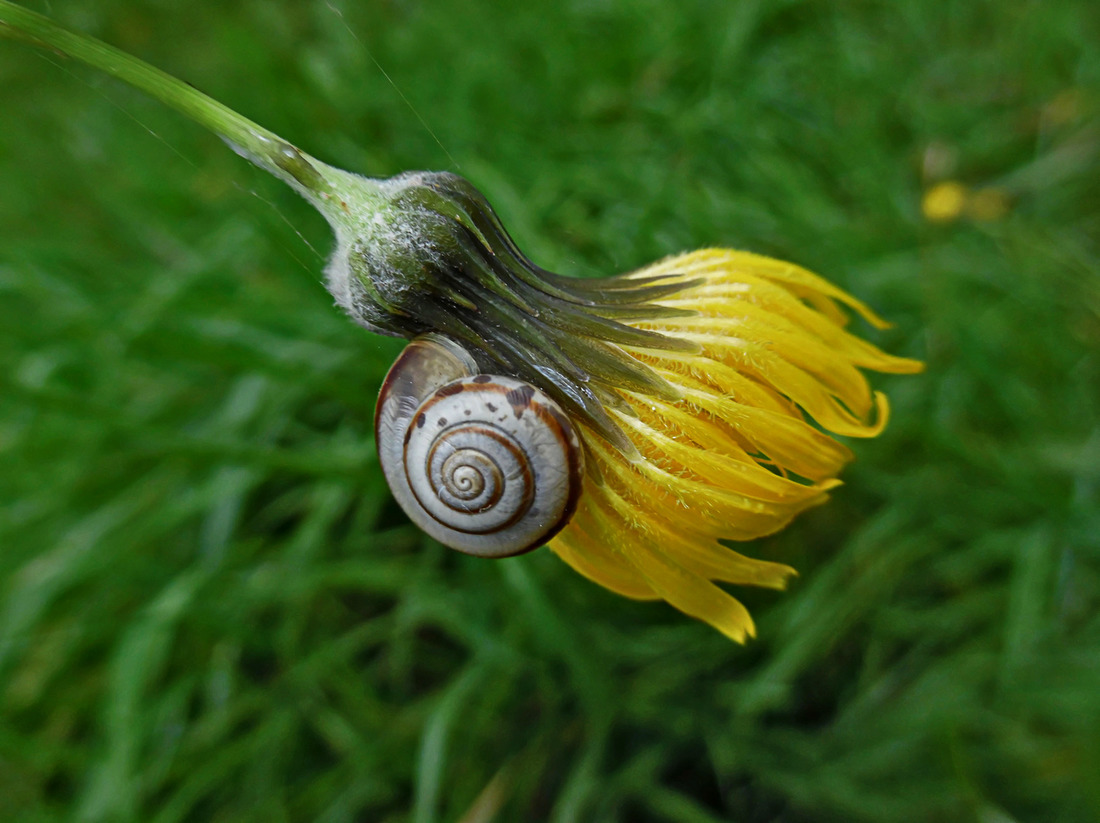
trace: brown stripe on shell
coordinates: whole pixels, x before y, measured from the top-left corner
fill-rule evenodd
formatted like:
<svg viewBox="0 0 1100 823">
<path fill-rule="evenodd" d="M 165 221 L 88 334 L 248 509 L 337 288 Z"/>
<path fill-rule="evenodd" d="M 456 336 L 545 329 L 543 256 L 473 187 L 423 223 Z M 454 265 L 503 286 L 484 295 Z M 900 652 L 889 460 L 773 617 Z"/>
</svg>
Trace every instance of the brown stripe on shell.
<svg viewBox="0 0 1100 823">
<path fill-rule="evenodd" d="M 440 397 L 446 397 L 458 394 L 465 391 L 465 381 L 461 380 L 457 380 L 441 387 L 435 392 L 435 396 Z"/>
<path fill-rule="evenodd" d="M 505 395 L 506 399 L 512 407 L 517 420 L 531 405 L 531 401 L 535 393 L 534 387 L 525 384 L 517 388 L 508 390 Z"/>
</svg>

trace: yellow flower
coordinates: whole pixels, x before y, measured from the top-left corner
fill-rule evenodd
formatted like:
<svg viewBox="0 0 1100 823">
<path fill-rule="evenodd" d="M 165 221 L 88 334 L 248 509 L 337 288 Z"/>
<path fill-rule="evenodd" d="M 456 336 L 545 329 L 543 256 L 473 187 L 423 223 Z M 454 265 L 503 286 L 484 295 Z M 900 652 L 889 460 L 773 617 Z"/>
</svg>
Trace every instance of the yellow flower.
<svg viewBox="0 0 1100 823">
<path fill-rule="evenodd" d="M 973 190 L 955 181 L 945 181 L 936 184 L 927 190 L 922 198 L 921 209 L 926 219 L 932 222 L 947 223 L 958 219 L 964 215 L 978 221 L 991 221 L 1003 218 L 1011 208 L 1010 195 L 1005 191 L 995 187 L 990 187 Z"/>
<path fill-rule="evenodd" d="M 669 276 L 700 282 L 656 303 L 695 311 L 696 315 L 630 323 L 700 345 L 701 353 L 635 350 L 635 356 L 671 383 L 681 396 L 673 401 L 622 389 L 617 392 L 637 416 L 612 408 L 611 414 L 642 456 L 631 460 L 588 427 L 581 427 L 589 465 L 589 481 L 573 521 L 549 544 L 553 551 L 581 574 L 623 596 L 640 599 L 661 599 L 739 642 L 755 633 L 749 611 L 715 582 L 782 588 L 795 570 L 783 564 L 747 557 L 720 544 L 720 539 L 749 540 L 781 530 L 799 512 L 824 502 L 852 452 L 819 429 L 850 437 L 875 437 L 889 418 L 886 396 L 871 390 L 860 369 L 910 374 L 923 369 L 919 361 L 890 356 L 845 330 L 846 306 L 880 329 L 887 325 L 862 303 L 812 273 L 791 264 L 748 253 L 715 249 L 670 258 L 630 275 L 635 278 Z"/>
<path fill-rule="evenodd" d="M 921 207 L 925 218 L 930 221 L 943 223 L 952 221 L 960 217 L 966 206 L 969 193 L 966 187 L 955 181 L 944 181 L 936 184 L 926 191 L 922 198 Z"/>
<path fill-rule="evenodd" d="M 990 221 L 1002 219 L 1009 211 L 1011 204 L 1009 195 L 1001 189 L 990 187 L 974 191 L 968 198 L 966 206 L 966 213 L 973 219 L 980 221 Z"/>
</svg>

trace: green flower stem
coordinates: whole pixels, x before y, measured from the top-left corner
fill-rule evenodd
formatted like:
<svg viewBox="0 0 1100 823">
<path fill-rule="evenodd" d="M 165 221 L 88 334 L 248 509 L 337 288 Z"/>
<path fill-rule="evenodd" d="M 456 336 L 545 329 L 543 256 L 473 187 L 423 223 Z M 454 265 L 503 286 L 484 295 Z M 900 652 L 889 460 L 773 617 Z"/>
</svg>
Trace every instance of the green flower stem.
<svg viewBox="0 0 1100 823">
<path fill-rule="evenodd" d="M 346 218 L 342 215 L 351 189 L 355 190 L 355 201 L 377 201 L 377 195 L 371 197 L 372 181 L 326 165 L 298 149 L 287 141 L 184 82 L 120 50 L 91 37 L 66 30 L 48 18 L 5 0 L 0 0 L 0 36 L 18 39 L 81 61 L 145 92 L 220 136 L 240 154 L 293 187 L 314 204 L 331 223 L 343 223 Z"/>
</svg>

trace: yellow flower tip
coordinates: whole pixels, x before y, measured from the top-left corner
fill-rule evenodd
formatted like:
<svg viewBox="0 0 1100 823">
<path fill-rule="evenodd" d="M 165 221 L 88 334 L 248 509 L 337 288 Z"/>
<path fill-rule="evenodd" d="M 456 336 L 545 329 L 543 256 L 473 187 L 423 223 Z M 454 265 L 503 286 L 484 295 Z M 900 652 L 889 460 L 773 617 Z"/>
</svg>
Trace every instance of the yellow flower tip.
<svg viewBox="0 0 1100 823">
<path fill-rule="evenodd" d="M 589 428 L 581 427 L 590 479 L 574 520 L 550 543 L 552 550 L 584 576 L 620 594 L 636 599 L 662 599 L 740 643 L 756 634 L 748 610 L 717 583 L 760 586 L 782 591 L 797 572 L 789 566 L 746 556 L 723 546 L 721 539 L 747 541 L 782 530 L 798 513 L 825 502 L 853 453 L 827 433 L 867 438 L 879 435 L 890 419 L 887 396 L 870 388 L 862 371 L 915 373 L 923 367 L 918 361 L 890 356 L 846 330 L 845 306 L 877 325 L 886 325 L 861 302 L 805 269 L 756 255 L 715 248 L 666 259 L 629 276 L 679 278 L 692 285 L 655 302 L 682 311 L 629 324 L 699 344 L 697 353 L 659 349 L 631 351 L 639 362 L 676 389 L 659 397 L 622 389 L 612 416 L 637 451 L 632 459 Z"/>
<path fill-rule="evenodd" d="M 865 424 L 853 426 L 837 432 L 846 436 L 867 439 L 876 437 L 883 432 L 889 420 L 890 410 L 888 398 L 884 393 L 876 391 L 874 395 L 874 412 Z"/>
<path fill-rule="evenodd" d="M 757 635 L 755 624 L 750 618 L 746 624 L 742 628 L 740 633 L 733 634 L 727 633 L 728 637 L 738 644 L 745 645 L 748 639 L 755 639 Z"/>
<path fill-rule="evenodd" d="M 885 373 L 898 374 L 917 374 L 923 372 L 927 365 L 922 361 L 916 359 L 887 356 L 878 366 L 875 370 Z"/>
<path fill-rule="evenodd" d="M 800 576 L 798 571 L 794 567 L 785 566 L 786 574 L 783 580 L 782 590 L 786 589 L 789 582 L 789 578 L 796 577 Z"/>
</svg>

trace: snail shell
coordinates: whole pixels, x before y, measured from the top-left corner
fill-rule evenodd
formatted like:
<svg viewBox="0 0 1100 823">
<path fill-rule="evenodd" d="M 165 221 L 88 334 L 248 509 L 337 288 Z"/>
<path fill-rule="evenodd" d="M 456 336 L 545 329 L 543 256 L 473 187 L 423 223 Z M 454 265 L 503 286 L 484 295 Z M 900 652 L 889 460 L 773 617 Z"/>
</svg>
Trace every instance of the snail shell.
<svg viewBox="0 0 1100 823">
<path fill-rule="evenodd" d="M 410 519 L 433 538 L 458 551 L 485 557 L 505 557 L 529 551 L 545 543 L 569 521 L 579 500 L 583 475 L 583 452 L 575 428 L 556 402 L 535 387 L 513 378 L 481 374 L 470 354 L 452 340 L 436 335 L 425 335 L 410 342 L 389 371 L 381 389 L 374 422 L 381 465 L 392 492 Z"/>
</svg>

